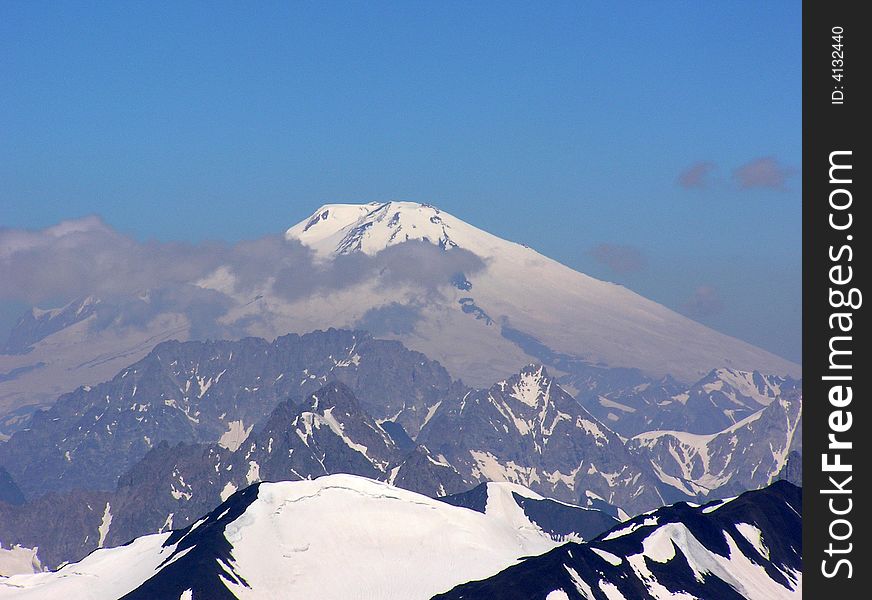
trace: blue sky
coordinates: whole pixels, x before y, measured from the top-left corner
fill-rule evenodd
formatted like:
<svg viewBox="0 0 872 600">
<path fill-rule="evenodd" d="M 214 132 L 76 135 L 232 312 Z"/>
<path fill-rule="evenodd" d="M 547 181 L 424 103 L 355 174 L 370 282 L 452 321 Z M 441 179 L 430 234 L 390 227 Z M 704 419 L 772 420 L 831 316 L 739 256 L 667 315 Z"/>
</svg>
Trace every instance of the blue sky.
<svg viewBox="0 0 872 600">
<path fill-rule="evenodd" d="M 140 240 L 242 240 L 282 231 L 324 203 L 399 199 L 429 202 L 495 234 L 526 243 L 575 268 L 620 283 L 714 327 L 798 361 L 801 335 L 800 226 L 801 95 L 800 2 L 402 3 L 166 3 L 4 2 L 0 11 L 0 227 L 34 229 L 95 213 L 111 226 Z M 17 308 L 0 306 L 0 330 Z"/>
</svg>

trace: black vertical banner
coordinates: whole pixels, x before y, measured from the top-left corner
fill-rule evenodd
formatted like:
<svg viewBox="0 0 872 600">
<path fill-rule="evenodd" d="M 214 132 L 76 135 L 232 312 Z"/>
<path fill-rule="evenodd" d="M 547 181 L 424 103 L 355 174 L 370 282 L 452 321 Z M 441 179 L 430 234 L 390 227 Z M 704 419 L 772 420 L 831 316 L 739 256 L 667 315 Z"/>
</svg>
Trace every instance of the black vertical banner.
<svg viewBox="0 0 872 600">
<path fill-rule="evenodd" d="M 868 24 L 860 13 L 861 2 L 806 1 L 803 10 L 803 328 L 803 590 L 805 598 L 871 598 L 868 556 L 872 542 L 860 516 L 869 511 L 872 416 L 868 407 L 872 393 L 872 367 L 862 350 L 870 345 L 865 302 L 872 302 L 872 296 L 865 297 L 870 266 L 865 237 L 872 234 L 872 211 L 868 206 L 869 157 L 864 147 L 869 99 Z"/>
</svg>

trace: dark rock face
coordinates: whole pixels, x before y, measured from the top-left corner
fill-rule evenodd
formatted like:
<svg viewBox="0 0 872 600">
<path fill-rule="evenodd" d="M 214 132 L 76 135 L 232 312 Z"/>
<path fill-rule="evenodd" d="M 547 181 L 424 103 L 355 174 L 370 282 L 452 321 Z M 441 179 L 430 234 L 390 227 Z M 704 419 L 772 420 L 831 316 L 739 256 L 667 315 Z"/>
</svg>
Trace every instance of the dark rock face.
<svg viewBox="0 0 872 600">
<path fill-rule="evenodd" d="M 122 597 L 122 600 L 151 600 L 157 598 L 180 598 L 186 590 L 191 590 L 193 598 L 208 598 L 212 600 L 236 600 L 237 596 L 229 590 L 224 580 L 241 586 L 249 587 L 246 581 L 233 572 L 232 544 L 228 541 L 225 532 L 226 526 L 239 518 L 257 497 L 259 485 L 252 485 L 229 499 L 207 515 L 195 529 L 191 526 L 173 532 L 164 543 L 164 547 L 176 546 L 165 562 L 166 566 L 134 590 Z M 192 573 L 198 574 L 195 578 L 190 577 Z"/>
<path fill-rule="evenodd" d="M 749 492 L 727 503 L 716 502 L 702 507 L 692 507 L 683 503 L 662 508 L 619 525 L 586 544 L 569 543 L 543 555 L 527 559 L 485 580 L 466 583 L 434 598 L 442 600 L 489 600 L 494 597 L 509 600 L 544 600 L 555 591 L 572 600 L 605 600 L 616 597 L 648 600 L 669 595 L 702 598 L 762 600 L 787 596 L 795 587 L 802 568 L 801 489 L 786 482 L 778 482 L 765 489 Z M 704 576 L 700 572 L 700 564 L 706 565 Z"/>
<path fill-rule="evenodd" d="M 438 364 L 396 342 L 372 339 L 367 333 L 331 330 L 302 336 L 288 335 L 270 342 L 252 337 L 233 342 L 169 342 L 158 345 L 147 357 L 119 373 L 112 381 L 66 394 L 49 410 L 35 413 L 25 429 L 16 432 L 8 443 L 0 445 L 0 465 L 6 467 L 27 497 L 79 488 L 113 490 L 119 475 L 131 467 L 162 440 L 174 446 L 179 443 L 212 443 L 235 430 L 248 431 L 263 423 L 280 401 L 288 398 L 300 400 L 330 381 L 344 382 L 360 399 L 361 405 L 376 419 L 393 419 L 414 439 L 431 408 L 447 397 L 462 395 L 464 388 Z"/>
<path fill-rule="evenodd" d="M 17 545 L 27 548 L 39 547 L 38 557 L 43 566 L 53 567 L 71 560 L 78 560 L 99 547 L 101 541 L 99 532 L 110 494 L 106 492 L 77 490 L 63 494 L 47 494 L 34 501 L 15 506 L 0 502 L 0 538 L 5 549 Z"/>
<path fill-rule="evenodd" d="M 488 492 L 488 483 L 482 483 L 467 491 L 449 495 L 439 498 L 442 501 L 452 505 L 476 511 L 484 514 L 486 510 L 489 493 Z"/>
<path fill-rule="evenodd" d="M 638 460 L 629 453 L 620 438 L 594 417 L 552 380 L 542 366 L 528 366 L 518 375 L 495 385 L 488 390 L 470 392 L 453 404 L 443 404 L 424 428 L 419 439 L 435 454 L 443 456 L 465 479 L 472 481 L 509 481 L 521 484 L 541 494 L 576 504 L 585 502 L 584 493 L 591 492 L 630 511 L 651 509 L 664 503 L 658 492 L 658 484 Z"/>
<path fill-rule="evenodd" d="M 365 412 L 349 388 L 341 383 L 331 383 L 312 395 L 290 415 L 291 408 L 287 403 L 271 416 L 263 430 L 249 443 L 243 444 L 246 453 L 236 452 L 234 467 L 237 478 L 250 471 L 253 462 L 265 480 L 285 480 L 341 472 L 357 474 L 375 479 L 384 478 L 390 464 L 397 459 L 398 450 L 393 441 L 374 419 Z"/>
<path fill-rule="evenodd" d="M 457 469 L 440 456 L 435 457 L 425 445 L 419 445 L 405 456 L 402 463 L 396 468 L 396 473 L 392 475 L 392 483 L 399 487 L 434 497 L 439 497 L 469 489 L 474 483 L 467 480 L 459 473 Z"/>
<path fill-rule="evenodd" d="M 5 503 L 11 505 L 21 505 L 26 501 L 21 491 L 15 483 L 10 474 L 4 468 L 0 467 L 0 503 Z"/>
<path fill-rule="evenodd" d="M 556 539 L 565 539 L 571 537 L 578 537 L 585 540 L 592 539 L 603 532 L 609 530 L 619 523 L 617 519 L 598 509 L 575 507 L 546 498 L 542 499 L 526 498 L 514 492 L 513 497 L 529 519 Z"/>
<path fill-rule="evenodd" d="M 375 420 L 363 410 L 350 388 L 334 381 L 312 394 L 300 406 L 288 400 L 278 405 L 261 430 L 254 434 L 234 451 L 212 444 L 170 446 L 163 443 L 121 477 L 113 500 L 118 509 L 108 540 L 116 544 L 150 532 L 187 525 L 238 490 L 260 481 L 298 480 L 336 473 L 348 473 L 392 482 L 408 489 L 434 495 L 446 489 L 464 489 L 466 484 L 450 466 L 442 465 L 429 458 L 426 449 L 401 450 Z"/>
<path fill-rule="evenodd" d="M 529 497 L 509 488 L 502 491 L 500 483 L 483 483 L 468 491 L 439 498 L 442 501 L 452 505 L 486 513 L 489 498 L 491 494 L 508 494 L 517 507 L 521 509 L 529 521 L 557 540 L 590 540 L 621 522 L 604 510 L 561 503 L 550 499 Z"/>
<path fill-rule="evenodd" d="M 779 475 L 778 479 L 784 480 L 801 487 L 802 485 L 802 457 L 800 453 L 796 451 L 791 451 L 788 457 L 784 468 Z"/>
</svg>

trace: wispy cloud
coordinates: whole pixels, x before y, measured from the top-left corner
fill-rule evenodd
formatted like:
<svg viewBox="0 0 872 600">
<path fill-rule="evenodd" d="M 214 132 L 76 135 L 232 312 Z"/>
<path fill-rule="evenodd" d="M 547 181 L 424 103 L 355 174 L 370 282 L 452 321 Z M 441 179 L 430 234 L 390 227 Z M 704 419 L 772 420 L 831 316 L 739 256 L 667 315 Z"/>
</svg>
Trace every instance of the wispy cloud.
<svg viewBox="0 0 872 600">
<path fill-rule="evenodd" d="M 641 250 L 633 246 L 607 243 L 602 243 L 590 249 L 589 253 L 596 261 L 612 270 L 613 272 L 621 274 L 642 271 L 647 267 L 647 259 Z"/>
<path fill-rule="evenodd" d="M 702 161 L 693 164 L 680 173 L 678 177 L 678 184 L 685 189 L 700 189 L 709 187 L 710 183 L 710 174 L 716 167 L 714 163 L 709 161 Z"/>
<path fill-rule="evenodd" d="M 135 293 L 162 285 L 192 282 L 204 273 L 218 266 L 227 256 L 230 247 L 225 244 L 203 244 L 195 245 L 173 242 L 140 242 L 114 230 L 97 217 L 65 221 L 54 226 L 39 230 L 0 228 L 0 298 L 15 300 L 36 304 L 58 298 L 72 299 L 84 295 L 114 295 Z"/>
<path fill-rule="evenodd" d="M 224 335 L 218 320 L 243 298 L 268 290 L 289 303 L 316 293 L 328 293 L 369 281 L 383 287 L 407 286 L 433 295 L 459 273 L 473 274 L 485 266 L 483 260 L 459 247 L 446 252 L 427 242 L 413 241 L 391 246 L 373 256 L 357 253 L 325 262 L 317 261 L 309 248 L 278 235 L 233 244 L 215 243 L 141 242 L 118 232 L 96 217 L 85 217 L 39 230 L 0 228 L 0 301 L 18 302 L 49 309 L 89 295 L 101 299 L 95 324 L 142 326 L 164 312 L 184 314 L 197 332 L 205 336 Z M 369 320 L 387 329 L 408 327 L 414 320 L 414 307 L 394 307 L 381 313 L 369 315 Z M 199 283 L 217 278 L 226 284 L 215 289 Z"/>
<path fill-rule="evenodd" d="M 413 331 L 417 322 L 421 317 L 421 306 L 407 305 L 396 303 L 392 303 L 387 305 L 368 310 L 355 324 L 355 328 L 364 329 L 377 336 L 382 336 L 390 334 L 407 334 Z"/>
<path fill-rule="evenodd" d="M 691 296 L 685 303 L 683 307 L 686 314 L 695 317 L 705 317 L 714 315 L 720 313 L 723 309 L 723 303 L 716 288 L 708 285 L 703 285 L 696 288 Z"/>
<path fill-rule="evenodd" d="M 681 187 L 688 190 L 698 190 L 716 188 L 728 186 L 742 190 L 763 189 L 784 190 L 789 179 L 795 174 L 796 170 L 781 163 L 776 157 L 766 156 L 749 161 L 733 169 L 729 180 L 716 176 L 717 166 L 713 161 L 699 161 L 689 166 L 680 173 L 677 178 L 677 184 Z"/>
<path fill-rule="evenodd" d="M 755 159 L 733 170 L 733 178 L 741 189 L 767 188 L 772 189 L 784 189 L 788 178 L 794 174 L 795 170 L 782 164 L 775 158 L 770 156 Z"/>
</svg>

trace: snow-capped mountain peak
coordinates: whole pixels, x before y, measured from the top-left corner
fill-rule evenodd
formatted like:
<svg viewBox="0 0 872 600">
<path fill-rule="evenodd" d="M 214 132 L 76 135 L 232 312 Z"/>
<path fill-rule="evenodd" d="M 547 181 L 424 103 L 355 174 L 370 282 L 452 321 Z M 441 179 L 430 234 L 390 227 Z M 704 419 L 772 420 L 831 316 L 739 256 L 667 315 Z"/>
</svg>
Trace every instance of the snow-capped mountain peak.
<svg viewBox="0 0 872 600">
<path fill-rule="evenodd" d="M 509 395 L 530 407 L 535 407 L 541 404 L 547 405 L 549 401 L 550 391 L 552 381 L 542 365 L 531 365 L 524 368 L 516 378 L 512 378 L 512 383 L 504 381 L 499 384 L 503 389 L 509 385 Z"/>
<path fill-rule="evenodd" d="M 655 480 L 640 472 L 638 461 L 628 454 L 621 439 L 593 416 L 556 383 L 552 383 L 543 366 L 527 366 L 518 374 L 485 390 L 471 391 L 459 401 L 443 405 L 423 429 L 418 439 L 443 456 L 469 481 L 503 481 L 523 485 L 538 493 L 567 502 L 578 503 L 584 492 L 591 491 L 611 504 L 618 504 L 618 497 L 629 502 L 620 508 L 630 511 L 648 508 L 662 502 Z"/>
<path fill-rule="evenodd" d="M 52 334 L 83 321 L 93 316 L 99 307 L 101 300 L 93 296 L 88 296 L 71 301 L 62 307 L 44 310 L 34 306 L 29 313 L 20 318 L 11 332 L 5 347 L 0 346 L 0 352 L 11 354 L 27 354 L 38 341 Z"/>
<path fill-rule="evenodd" d="M 287 230 L 284 237 L 289 240 L 297 240 L 314 250 L 317 255 L 323 258 L 357 252 L 373 255 L 390 246 L 409 241 L 426 241 L 445 250 L 458 247 L 467 249 L 481 256 L 491 255 L 495 247 L 509 245 L 523 250 L 523 246 L 507 242 L 469 225 L 461 220 L 429 204 L 409 202 L 391 201 L 358 205 L 350 204 L 328 204 L 321 207 L 308 218 Z"/>
<path fill-rule="evenodd" d="M 312 250 L 317 259 L 326 264 L 337 257 L 357 254 L 375 256 L 392 247 L 411 265 L 423 260 L 406 242 L 427 243 L 444 251 L 446 261 L 468 257 L 453 278 L 442 274 L 436 284 L 442 293 L 439 298 L 410 286 L 386 285 L 376 274 L 354 289 L 354 303 L 367 302 L 348 314 L 357 320 L 370 309 L 370 316 L 389 316 L 398 311 L 415 320 L 413 333 L 397 333 L 406 343 L 440 361 L 466 381 L 483 387 L 515 370 L 519 364 L 534 361 L 559 369 L 573 363 L 597 364 L 635 368 L 652 375 L 670 374 L 689 383 L 715 368 L 726 367 L 765 373 L 798 374 L 798 366 L 700 325 L 621 286 L 590 277 L 545 256 L 527 246 L 497 237 L 433 206 L 411 202 L 394 201 L 368 204 L 327 204 L 285 232 L 285 239 L 298 241 Z M 346 312 L 346 296 L 333 294 L 292 310 L 294 316 L 313 311 L 335 320 L 337 312 Z"/>
</svg>

